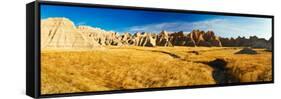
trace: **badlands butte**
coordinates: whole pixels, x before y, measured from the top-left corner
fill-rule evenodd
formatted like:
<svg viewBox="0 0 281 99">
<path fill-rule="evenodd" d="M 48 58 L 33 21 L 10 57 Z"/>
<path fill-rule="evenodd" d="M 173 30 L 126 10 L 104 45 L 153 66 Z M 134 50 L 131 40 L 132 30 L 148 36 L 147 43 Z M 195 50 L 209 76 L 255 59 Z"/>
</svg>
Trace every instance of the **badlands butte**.
<svg viewBox="0 0 281 99">
<path fill-rule="evenodd" d="M 109 31 L 94 27 L 88 26 L 75 26 L 73 22 L 66 18 L 48 18 L 41 21 L 41 94 L 48 94 L 80 92 L 96 91 L 119 90 L 127 89 L 150 88 L 164 87 L 187 86 L 216 84 L 272 81 L 272 39 L 267 40 L 256 36 L 252 36 L 248 38 L 243 37 L 231 38 L 220 37 L 215 35 L 215 32 L 209 31 L 194 30 L 188 33 L 182 31 L 174 32 L 168 32 L 164 30 L 159 33 L 138 32 L 136 33 L 124 33 L 120 34 L 115 32 Z"/>
<path fill-rule="evenodd" d="M 104 46 L 108 45 L 117 46 L 127 46 L 127 45 L 151 47 L 160 46 L 170 47 L 175 46 L 188 46 L 193 47 L 198 46 L 213 47 L 211 46 L 218 47 L 246 47 L 263 48 L 267 48 L 271 51 L 271 38 L 268 42 L 266 39 L 260 38 L 253 36 L 248 39 L 244 37 L 239 37 L 235 39 L 233 38 L 225 38 L 216 36 L 213 31 L 206 31 L 206 32 L 198 30 L 194 30 L 186 35 L 183 31 L 169 33 L 163 30 L 159 33 L 138 32 L 134 34 L 127 33 L 119 34 L 115 32 L 107 31 L 98 28 L 87 26 L 80 26 L 76 27 L 73 22 L 66 18 L 50 18 L 45 20 L 42 20 L 41 25 L 41 47 L 44 48 L 94 48 L 98 46 Z"/>
</svg>

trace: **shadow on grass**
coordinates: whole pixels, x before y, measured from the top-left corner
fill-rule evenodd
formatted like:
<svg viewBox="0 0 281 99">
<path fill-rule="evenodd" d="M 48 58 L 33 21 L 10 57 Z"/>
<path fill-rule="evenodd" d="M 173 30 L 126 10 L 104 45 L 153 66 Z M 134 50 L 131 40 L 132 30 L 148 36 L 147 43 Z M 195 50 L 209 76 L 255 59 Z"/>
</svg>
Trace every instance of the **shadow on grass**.
<svg viewBox="0 0 281 99">
<path fill-rule="evenodd" d="M 226 68 L 227 62 L 225 60 L 221 59 L 215 59 L 215 60 L 208 62 L 196 62 L 198 63 L 202 63 L 208 65 L 214 69 L 213 73 L 212 74 L 213 77 L 217 84 L 230 83 L 236 83 L 240 81 L 230 73 L 228 68 Z"/>
</svg>

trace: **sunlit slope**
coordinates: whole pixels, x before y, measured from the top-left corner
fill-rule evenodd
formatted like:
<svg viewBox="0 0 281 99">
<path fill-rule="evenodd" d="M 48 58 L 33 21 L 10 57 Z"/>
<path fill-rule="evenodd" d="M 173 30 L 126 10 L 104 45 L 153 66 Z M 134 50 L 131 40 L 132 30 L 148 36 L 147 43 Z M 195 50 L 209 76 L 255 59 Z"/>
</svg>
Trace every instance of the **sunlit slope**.
<svg viewBox="0 0 281 99">
<path fill-rule="evenodd" d="M 271 69 L 272 65 L 271 60 L 271 53 L 263 50 L 257 50 L 258 54 L 253 55 L 241 54 L 233 54 L 242 48 L 207 47 L 107 47 L 105 48 L 98 48 L 94 50 L 43 50 L 41 56 L 42 56 L 41 77 L 41 85 L 42 94 L 67 93 L 75 92 L 98 91 L 128 89 L 145 88 L 183 86 L 200 85 L 213 84 L 218 83 L 218 78 L 214 77 L 215 69 L 207 64 L 204 64 L 217 59 L 224 59 L 227 63 L 226 67 L 228 73 L 240 82 L 271 81 Z"/>
</svg>

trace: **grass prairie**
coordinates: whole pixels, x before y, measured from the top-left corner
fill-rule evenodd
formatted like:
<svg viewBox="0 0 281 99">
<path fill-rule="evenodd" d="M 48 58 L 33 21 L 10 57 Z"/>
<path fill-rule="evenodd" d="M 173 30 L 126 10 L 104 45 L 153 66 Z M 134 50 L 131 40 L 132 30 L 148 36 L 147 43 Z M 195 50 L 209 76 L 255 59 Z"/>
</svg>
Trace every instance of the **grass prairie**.
<svg viewBox="0 0 281 99">
<path fill-rule="evenodd" d="M 212 62 L 217 59 L 222 59 L 227 63 L 223 72 L 227 72 L 227 74 L 220 74 L 226 76 L 231 75 L 239 82 L 247 82 L 270 81 L 272 80 L 272 60 L 271 62 L 272 53 L 261 49 L 254 49 L 259 53 L 254 55 L 242 54 L 233 54 L 243 48 L 235 47 L 237 48 L 229 47 L 139 47 L 135 46 L 111 47 L 109 46 L 104 48 L 99 48 L 92 50 L 53 50 L 55 49 L 42 50 L 41 55 L 41 94 L 47 94 L 70 93 L 77 92 L 100 91 L 130 89 L 148 88 L 167 87 L 184 86 L 201 85 L 206 85 L 219 83 L 214 75 L 216 68 L 204 63 Z"/>
</svg>

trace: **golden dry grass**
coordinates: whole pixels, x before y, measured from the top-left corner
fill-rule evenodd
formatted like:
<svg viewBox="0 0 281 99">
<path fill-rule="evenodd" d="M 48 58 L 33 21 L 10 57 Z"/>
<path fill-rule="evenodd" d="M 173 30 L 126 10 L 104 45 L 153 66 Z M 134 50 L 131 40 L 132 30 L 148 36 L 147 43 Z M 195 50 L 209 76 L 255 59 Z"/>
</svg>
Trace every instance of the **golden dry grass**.
<svg viewBox="0 0 281 99">
<path fill-rule="evenodd" d="M 212 76 L 213 68 L 205 64 L 199 62 L 203 61 L 208 62 L 218 58 L 224 58 L 228 63 L 227 67 L 234 76 L 242 82 L 268 81 L 272 80 L 271 76 L 272 74 L 271 67 L 272 69 L 271 57 L 272 53 L 261 50 L 257 50 L 259 54 L 253 55 L 243 55 L 233 54 L 242 48 L 205 47 L 152 47 L 154 48 L 146 47 L 107 47 L 105 48 L 100 48 L 93 50 L 43 50 L 41 54 L 41 93 L 44 94 L 67 93 L 78 92 L 97 91 L 116 90 L 128 89 L 145 88 L 167 87 L 180 86 L 202 85 L 211 84 L 215 84 L 216 82 Z M 199 55 L 189 52 L 191 51 L 195 51 L 199 52 Z"/>
</svg>

